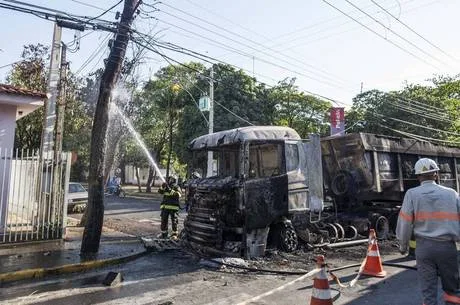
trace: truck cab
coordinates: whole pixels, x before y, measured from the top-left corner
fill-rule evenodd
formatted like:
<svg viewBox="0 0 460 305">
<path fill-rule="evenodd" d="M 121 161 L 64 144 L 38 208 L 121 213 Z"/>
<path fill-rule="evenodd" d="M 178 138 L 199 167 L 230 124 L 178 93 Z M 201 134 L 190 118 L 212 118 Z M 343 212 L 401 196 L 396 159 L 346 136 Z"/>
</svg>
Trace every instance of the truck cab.
<svg viewBox="0 0 460 305">
<path fill-rule="evenodd" d="M 298 236 L 301 232 L 302 223 L 306 223 L 320 217 L 323 206 L 322 166 L 319 136 L 313 135 L 303 141 L 295 130 L 287 127 L 271 126 L 252 126 L 213 133 L 195 139 L 188 145 L 193 154 L 193 160 L 189 167 L 194 174 L 187 183 L 186 201 L 189 208 L 189 212 L 184 222 L 184 240 L 193 247 L 220 254 L 234 256 L 255 257 L 264 255 L 268 243 L 289 252 L 297 248 Z M 207 172 L 208 152 L 213 154 L 213 172 Z"/>
</svg>

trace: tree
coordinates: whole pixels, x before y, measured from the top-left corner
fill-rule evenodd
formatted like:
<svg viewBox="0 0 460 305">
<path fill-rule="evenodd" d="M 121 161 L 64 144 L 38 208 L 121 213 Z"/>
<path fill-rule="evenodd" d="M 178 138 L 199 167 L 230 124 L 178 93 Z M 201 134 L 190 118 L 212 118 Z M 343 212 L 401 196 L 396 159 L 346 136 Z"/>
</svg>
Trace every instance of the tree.
<svg viewBox="0 0 460 305">
<path fill-rule="evenodd" d="M 12 69 L 6 79 L 8 84 L 22 88 L 42 92 L 46 92 L 46 75 L 49 58 L 49 48 L 41 44 L 34 45 L 30 44 L 25 46 L 21 55 L 22 60 L 18 63 L 14 64 Z M 15 139 L 15 148 L 28 149 L 40 149 L 41 137 L 43 126 L 43 106 L 30 114 L 18 120 L 16 128 Z"/>
<path fill-rule="evenodd" d="M 347 124 L 352 132 L 363 131 L 373 133 L 409 137 L 443 143 L 451 144 L 459 141 L 459 116 L 460 102 L 459 97 L 460 87 L 458 77 L 453 78 L 447 77 L 438 77 L 431 80 L 433 86 L 427 86 L 407 84 L 405 88 L 399 92 L 384 92 L 376 90 L 368 91 L 358 95 L 353 100 L 353 106 L 347 114 Z M 358 122 L 365 122 L 365 124 L 358 124 Z"/>
<path fill-rule="evenodd" d="M 313 96 L 300 92 L 298 88 L 294 84 L 294 79 L 290 79 L 289 84 L 286 78 L 277 85 L 269 90 L 269 99 L 274 108 L 278 110 L 273 117 L 275 124 L 291 127 L 297 131 L 302 138 L 307 138 L 310 133 L 318 133 L 324 135 L 328 133 L 328 127 L 327 123 L 329 118 L 329 110 L 332 106 L 330 102 L 327 102 Z"/>
</svg>

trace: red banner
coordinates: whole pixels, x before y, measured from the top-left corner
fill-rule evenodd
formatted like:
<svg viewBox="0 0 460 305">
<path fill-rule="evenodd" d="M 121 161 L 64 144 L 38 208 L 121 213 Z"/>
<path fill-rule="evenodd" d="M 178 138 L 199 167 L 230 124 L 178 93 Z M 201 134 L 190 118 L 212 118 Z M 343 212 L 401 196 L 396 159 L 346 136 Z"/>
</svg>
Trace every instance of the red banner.
<svg viewBox="0 0 460 305">
<path fill-rule="evenodd" d="M 330 118 L 331 130 L 331 135 L 340 135 L 344 134 L 345 126 L 345 119 L 344 108 L 342 107 L 333 107 L 335 108 L 331 108 Z"/>
</svg>

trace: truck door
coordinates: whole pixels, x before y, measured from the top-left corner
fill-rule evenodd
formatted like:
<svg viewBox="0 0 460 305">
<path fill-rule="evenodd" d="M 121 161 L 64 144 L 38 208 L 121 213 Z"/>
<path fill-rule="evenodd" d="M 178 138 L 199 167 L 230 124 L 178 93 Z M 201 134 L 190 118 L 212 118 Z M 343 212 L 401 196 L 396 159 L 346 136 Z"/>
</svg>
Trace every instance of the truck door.
<svg viewBox="0 0 460 305">
<path fill-rule="evenodd" d="M 308 210 L 308 180 L 306 162 L 305 158 L 302 158 L 305 153 L 301 141 L 285 141 L 285 148 L 286 168 L 288 183 L 288 206 L 289 212 L 302 212 Z"/>
<path fill-rule="evenodd" d="M 286 216 L 288 211 L 287 204 L 287 177 L 284 164 L 284 145 L 282 141 L 260 143 L 255 142 L 246 143 L 245 153 L 247 157 L 244 186 L 244 198 L 246 217 L 246 227 L 248 230 L 256 228 L 263 228 L 270 224 L 276 219 L 282 216 Z"/>
</svg>

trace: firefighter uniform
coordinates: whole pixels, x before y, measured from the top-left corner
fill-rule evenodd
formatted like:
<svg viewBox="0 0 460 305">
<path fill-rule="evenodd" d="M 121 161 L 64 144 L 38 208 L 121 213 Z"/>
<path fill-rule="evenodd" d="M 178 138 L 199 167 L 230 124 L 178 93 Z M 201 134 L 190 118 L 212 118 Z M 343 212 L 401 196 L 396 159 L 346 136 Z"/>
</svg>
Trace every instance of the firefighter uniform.
<svg viewBox="0 0 460 305">
<path fill-rule="evenodd" d="M 181 195 L 180 189 L 177 185 L 173 184 L 169 186 L 164 183 L 158 192 L 163 195 L 163 199 L 160 206 L 161 214 L 161 238 L 168 238 L 168 221 L 169 217 L 171 218 L 172 232 L 171 236 L 174 238 L 178 238 L 178 214 L 180 206 L 179 202 Z"/>
<path fill-rule="evenodd" d="M 440 275 L 446 304 L 460 304 L 460 293 L 459 266 L 457 257 L 456 242 L 460 240 L 460 200 L 458 194 L 452 189 L 438 185 L 432 180 L 426 180 L 421 182 L 420 186 L 410 189 L 406 193 L 398 220 L 396 233 L 399 240 L 401 253 L 406 252 L 412 232 L 415 236 L 417 246 L 415 251 L 418 273 L 424 301 L 424 305 L 437 305 L 437 292 L 438 274 Z"/>
</svg>

